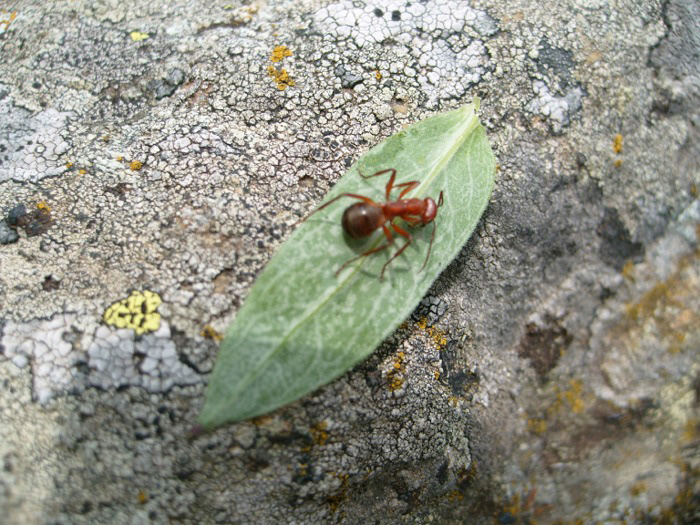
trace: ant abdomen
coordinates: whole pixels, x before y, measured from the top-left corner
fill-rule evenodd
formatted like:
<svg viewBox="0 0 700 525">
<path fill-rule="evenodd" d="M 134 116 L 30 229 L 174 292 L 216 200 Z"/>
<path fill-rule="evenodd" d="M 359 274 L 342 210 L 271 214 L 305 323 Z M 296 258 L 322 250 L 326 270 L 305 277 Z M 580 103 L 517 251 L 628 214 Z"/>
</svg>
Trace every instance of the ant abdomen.
<svg viewBox="0 0 700 525">
<path fill-rule="evenodd" d="M 380 206 L 372 205 L 365 202 L 358 202 L 348 207 L 344 212 L 342 218 L 342 226 L 347 235 L 353 238 L 360 238 L 367 237 L 379 228 L 386 220 Z"/>
</svg>

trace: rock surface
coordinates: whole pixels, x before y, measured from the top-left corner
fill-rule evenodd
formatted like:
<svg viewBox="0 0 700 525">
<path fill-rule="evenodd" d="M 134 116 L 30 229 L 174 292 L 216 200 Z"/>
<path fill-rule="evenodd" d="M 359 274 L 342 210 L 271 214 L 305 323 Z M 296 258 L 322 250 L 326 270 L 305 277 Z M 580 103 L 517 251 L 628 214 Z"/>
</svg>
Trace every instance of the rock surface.
<svg viewBox="0 0 700 525">
<path fill-rule="evenodd" d="M 239 2 L 103 0 L 92 2 L 5 1 L 0 16 L 0 383 L 0 514 L 7 523 L 279 523 L 412 523 L 692 522 L 700 518 L 700 251 L 700 139 L 700 7 L 692 0 L 606 2 L 601 0 L 478 2 L 431 0 L 416 2 Z M 312 208 L 356 157 L 406 124 L 468 102 L 476 95 L 500 165 L 494 195 L 477 231 L 408 321 L 367 360 L 327 387 L 268 416 L 188 440 L 217 350 L 216 337 L 231 321 L 257 274 L 297 221 Z"/>
</svg>

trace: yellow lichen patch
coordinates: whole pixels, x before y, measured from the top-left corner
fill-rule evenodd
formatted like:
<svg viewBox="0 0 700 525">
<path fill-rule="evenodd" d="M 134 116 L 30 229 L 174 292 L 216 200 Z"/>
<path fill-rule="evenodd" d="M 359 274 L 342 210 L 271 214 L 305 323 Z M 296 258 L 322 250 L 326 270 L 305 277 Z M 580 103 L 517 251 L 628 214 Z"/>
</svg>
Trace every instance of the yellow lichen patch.
<svg viewBox="0 0 700 525">
<path fill-rule="evenodd" d="M 291 78 L 285 69 L 277 69 L 273 66 L 268 66 L 268 74 L 274 79 L 279 90 L 284 90 L 288 87 L 291 87 L 295 85 L 295 81 Z"/>
<path fill-rule="evenodd" d="M 78 173 L 81 175 L 85 175 L 87 172 L 87 170 L 85 169 L 80 169 Z"/>
<path fill-rule="evenodd" d="M 623 146 L 623 138 L 622 134 L 616 134 L 613 141 L 613 149 L 614 153 L 619 154 L 622 152 Z"/>
<path fill-rule="evenodd" d="M 313 441 L 316 445 L 322 446 L 326 443 L 328 439 L 327 424 L 325 421 L 320 421 L 310 428 L 311 433 Z"/>
<path fill-rule="evenodd" d="M 700 192 L 699 193 L 698 186 L 694 183 L 690 185 L 690 195 L 697 198 Z"/>
<path fill-rule="evenodd" d="M 622 166 L 623 162 L 623 160 L 621 159 L 616 159 L 613 163 L 614 167 L 618 168 Z"/>
<path fill-rule="evenodd" d="M 115 159 L 119 162 L 123 161 L 123 156 L 119 156 Z"/>
<path fill-rule="evenodd" d="M 293 54 L 291 50 L 284 45 L 280 45 L 275 47 L 271 55 L 270 59 L 273 63 L 277 63 L 282 61 L 286 57 L 292 56 Z"/>
<path fill-rule="evenodd" d="M 66 169 L 71 169 L 73 167 L 74 163 L 72 162 L 67 162 L 65 165 Z"/>
<path fill-rule="evenodd" d="M 201 336 L 219 342 L 223 339 L 223 335 L 215 329 L 210 325 L 205 325 L 202 329 L 200 333 Z"/>
<path fill-rule="evenodd" d="M 130 38 L 135 42 L 144 41 L 142 40 L 148 39 L 150 35 L 149 34 L 137 31 L 132 31 L 130 34 Z"/>
<path fill-rule="evenodd" d="M 382 75 L 380 71 L 379 70 L 375 70 L 375 77 L 378 81 L 382 79 Z"/>
<path fill-rule="evenodd" d="M 138 492 L 137 499 L 140 504 L 145 504 L 148 500 L 148 494 L 144 491 L 142 490 Z"/>
<path fill-rule="evenodd" d="M 40 201 L 36 206 L 39 211 L 46 213 L 50 213 L 51 211 L 51 207 L 44 201 Z"/>
<path fill-rule="evenodd" d="M 142 292 L 138 291 L 133 291 L 130 296 L 114 303 L 106 309 L 103 319 L 106 324 L 114 326 L 118 328 L 128 328 L 133 329 L 139 335 L 144 333 L 159 330 L 161 317 L 156 311 L 162 302 L 160 297 L 157 293 L 147 290 Z"/>
<path fill-rule="evenodd" d="M 143 167 L 143 163 L 141 161 L 135 160 L 130 163 L 130 170 L 133 171 L 138 171 Z"/>
<path fill-rule="evenodd" d="M 404 369 L 404 362 L 405 354 L 402 352 L 398 352 L 395 358 L 391 368 L 387 373 L 387 379 L 389 383 L 388 387 L 392 392 L 400 389 L 404 385 L 404 380 L 402 376 Z"/>
</svg>

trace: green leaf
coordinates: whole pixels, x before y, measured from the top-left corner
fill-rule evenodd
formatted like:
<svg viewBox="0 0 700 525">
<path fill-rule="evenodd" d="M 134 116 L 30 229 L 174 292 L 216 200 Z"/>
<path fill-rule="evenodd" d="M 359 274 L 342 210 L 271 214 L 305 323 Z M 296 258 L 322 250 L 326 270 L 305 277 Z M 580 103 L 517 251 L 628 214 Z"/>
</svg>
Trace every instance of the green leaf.
<svg viewBox="0 0 700 525">
<path fill-rule="evenodd" d="M 365 179 L 358 174 L 358 165 L 365 176 L 391 167 L 397 170 L 397 183 L 415 180 L 421 184 L 405 197 L 432 197 L 437 201 L 440 191 L 444 191 L 444 205 L 437 211 L 435 236 L 430 256 L 422 271 L 433 225 L 411 229 L 414 242 L 387 267 L 383 281 L 379 277 L 383 264 L 405 243 L 400 236 L 392 247 L 352 263 L 336 277 L 335 273 L 348 259 L 384 241 L 381 228 L 366 242 L 349 241 L 342 232 L 341 219 L 345 207 L 358 201 L 344 197 L 304 221 L 281 247 L 258 278 L 224 339 L 211 377 L 199 422 L 206 429 L 263 414 L 297 399 L 342 374 L 373 351 L 416 307 L 432 283 L 468 240 L 488 202 L 494 182 L 494 158 L 484 130 L 476 116 L 479 100 L 462 108 L 426 119 L 392 136 L 365 154 L 339 181 L 328 195 L 326 201 L 344 192 L 357 193 L 382 202 L 388 176 Z M 399 197 L 396 189 L 391 198 Z"/>
</svg>

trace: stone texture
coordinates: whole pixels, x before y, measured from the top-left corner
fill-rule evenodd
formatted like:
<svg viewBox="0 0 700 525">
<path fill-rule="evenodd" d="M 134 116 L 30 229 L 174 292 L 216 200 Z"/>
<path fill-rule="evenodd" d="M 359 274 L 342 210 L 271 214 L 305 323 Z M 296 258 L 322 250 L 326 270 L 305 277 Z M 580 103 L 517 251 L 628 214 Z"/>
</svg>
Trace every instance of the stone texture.
<svg viewBox="0 0 700 525">
<path fill-rule="evenodd" d="M 694 1 L 481 1 L 212 3 L 199 0 L 62 2 L 8 1 L 0 19 L 0 220 L 19 237 L 0 245 L 0 510 L 5 523 L 276 523 L 282 515 L 290 523 L 452 523 L 663 522 L 690 523 L 699 519 L 700 291 L 699 232 L 700 14 Z M 216 334 L 224 332 L 268 258 L 357 156 L 406 124 L 468 102 L 475 94 L 482 98 L 481 114 L 498 159 L 499 171 L 492 201 L 476 233 L 407 322 L 363 363 L 317 392 L 273 414 L 188 440 L 216 353 Z M 104 324 L 103 313 L 134 290 L 151 290 L 161 297 L 159 330 L 141 334 Z M 11 220 L 29 214 L 38 220 L 16 229 Z M 282 44 L 292 52 L 272 63 L 273 50 Z"/>
</svg>

